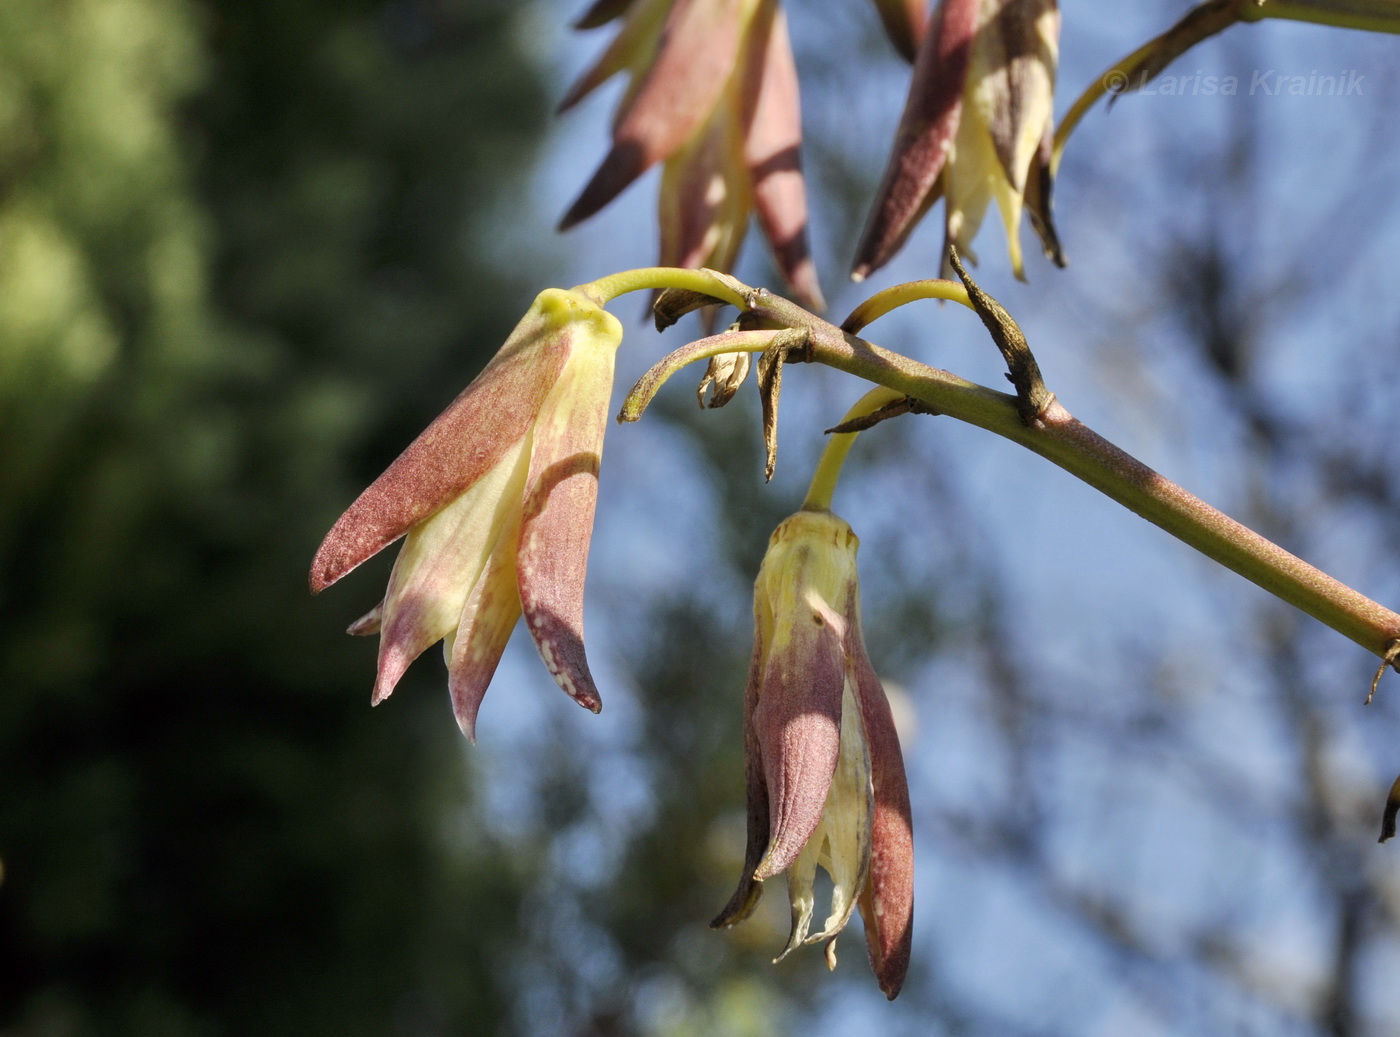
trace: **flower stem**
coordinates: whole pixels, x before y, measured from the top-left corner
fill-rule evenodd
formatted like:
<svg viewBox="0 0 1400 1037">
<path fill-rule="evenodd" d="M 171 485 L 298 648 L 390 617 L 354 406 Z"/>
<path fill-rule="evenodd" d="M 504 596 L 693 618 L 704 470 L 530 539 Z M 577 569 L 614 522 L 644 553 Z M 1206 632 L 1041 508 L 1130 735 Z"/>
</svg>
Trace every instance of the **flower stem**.
<svg viewBox="0 0 1400 1037">
<path fill-rule="evenodd" d="M 624 294 L 641 290 L 682 289 L 704 294 L 742 308 L 745 302 L 740 283 L 727 276 L 711 270 L 667 267 L 652 267 L 622 271 L 576 287 L 572 290 L 581 292 L 602 306 Z"/>
<path fill-rule="evenodd" d="M 971 309 L 975 309 L 970 301 L 967 290 L 960 282 L 944 279 L 924 279 L 898 284 L 874 294 L 859 305 L 841 325 L 842 329 L 853 334 L 857 333 L 880 317 L 898 307 L 917 300 L 932 299 L 957 302 Z"/>
<path fill-rule="evenodd" d="M 1265 0 L 1265 3 L 1242 3 L 1241 8 L 1241 20 L 1250 21 L 1272 18 L 1295 20 L 1346 28 L 1389 33 L 1400 33 L 1400 14 L 1393 0 Z"/>
<path fill-rule="evenodd" d="M 835 488 L 850 449 L 860 430 L 833 433 L 829 438 L 819 460 L 802 507 L 805 510 L 830 510 Z M 904 394 L 884 386 L 877 386 L 865 394 L 848 411 L 842 421 L 842 425 L 872 414 L 889 404 L 904 398 Z"/>
<path fill-rule="evenodd" d="M 627 394 L 616 420 L 621 423 L 638 421 L 656 393 L 669 378 L 687 364 L 725 353 L 738 352 L 760 353 L 767 349 L 775 339 L 784 334 L 783 330 L 756 330 L 723 333 L 692 342 L 666 355 L 644 374 Z"/>
<path fill-rule="evenodd" d="M 760 290 L 751 297 L 750 312 L 763 319 L 810 333 L 809 359 L 847 372 L 923 402 L 930 410 L 992 431 L 1039 454 L 1196 549 L 1343 634 L 1383 660 L 1400 637 L 1400 616 L 1311 566 L 1187 492 L 1084 426 L 1053 398 L 1029 424 L 1023 420 L 1016 397 L 968 381 L 885 350 L 845 332 L 781 298 Z"/>
</svg>

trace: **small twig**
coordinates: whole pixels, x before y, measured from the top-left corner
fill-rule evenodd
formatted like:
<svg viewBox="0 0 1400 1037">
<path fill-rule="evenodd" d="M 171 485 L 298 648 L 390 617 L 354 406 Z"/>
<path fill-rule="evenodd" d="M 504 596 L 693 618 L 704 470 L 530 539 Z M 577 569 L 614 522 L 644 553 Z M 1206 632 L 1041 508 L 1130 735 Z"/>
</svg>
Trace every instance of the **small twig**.
<svg viewBox="0 0 1400 1037">
<path fill-rule="evenodd" d="M 982 290 L 967 273 L 954 246 L 949 242 L 948 255 L 951 264 L 966 288 L 969 298 L 1004 358 L 1008 368 L 1008 379 L 1016 389 L 1019 412 L 1024 423 L 1030 426 L 1048 409 L 1054 397 L 1046 387 L 1037 363 L 1020 328 L 1000 303 Z"/>
<path fill-rule="evenodd" d="M 938 414 L 937 410 L 922 401 L 907 396 L 883 406 L 877 410 L 865 415 L 845 421 L 825 430 L 825 434 L 839 434 L 863 432 L 888 419 L 908 413 L 934 415 Z"/>
<path fill-rule="evenodd" d="M 771 481 L 776 465 L 777 435 L 777 416 L 782 380 L 782 369 L 786 362 L 806 362 L 810 360 L 811 335 L 806 329 L 792 328 L 779 332 L 758 359 L 758 383 L 762 412 L 762 426 L 765 450 L 765 481 Z"/>
<path fill-rule="evenodd" d="M 1371 684 L 1369 693 L 1365 701 L 1365 705 L 1370 705 L 1373 700 L 1383 675 L 1388 668 L 1395 667 L 1400 670 L 1400 637 L 1389 643 Z"/>
</svg>

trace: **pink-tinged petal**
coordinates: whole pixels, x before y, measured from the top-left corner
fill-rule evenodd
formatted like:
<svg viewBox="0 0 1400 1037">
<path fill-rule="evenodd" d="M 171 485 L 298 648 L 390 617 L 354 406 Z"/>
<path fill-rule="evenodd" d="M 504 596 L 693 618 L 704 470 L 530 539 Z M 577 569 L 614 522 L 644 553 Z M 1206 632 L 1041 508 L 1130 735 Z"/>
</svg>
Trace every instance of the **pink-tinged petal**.
<svg viewBox="0 0 1400 1037">
<path fill-rule="evenodd" d="M 925 0 L 874 0 L 878 12 L 888 37 L 899 53 L 909 61 L 915 60 L 917 48 L 925 32 L 927 21 Z"/>
<path fill-rule="evenodd" d="M 908 969 L 912 942 L 913 888 L 912 814 L 901 750 L 889 703 L 864 647 L 858 620 L 858 601 L 853 590 L 850 650 L 870 758 L 874 805 L 869 876 L 860 900 L 871 964 L 882 990 L 892 1001 L 900 991 Z"/>
<path fill-rule="evenodd" d="M 919 217 L 928 208 L 927 198 L 943 169 L 959 123 L 962 96 L 977 28 L 978 0 L 943 0 L 918 51 L 906 104 L 885 171 L 857 251 L 852 277 L 860 281 L 889 261 L 905 241 Z"/>
<path fill-rule="evenodd" d="M 1033 158 L 1053 117 L 1053 87 L 1058 54 L 1059 15 L 1056 0 L 1010 0 L 980 32 L 974 63 L 974 76 L 981 72 L 979 92 L 986 96 L 988 129 L 1004 174 L 1016 194 L 1023 194 Z"/>
<path fill-rule="evenodd" d="M 429 646 L 452 635 L 458 628 L 465 604 L 503 531 L 511 529 L 518 515 L 528 461 L 527 439 L 517 443 L 470 490 L 409 533 L 396 560 L 383 604 L 378 676 L 372 701 L 376 704 L 389 696 L 408 665 Z"/>
<path fill-rule="evenodd" d="M 579 16 L 572 25 L 573 29 L 584 30 L 599 27 L 627 13 L 637 0 L 595 0 L 584 13 Z"/>
<path fill-rule="evenodd" d="M 521 612 L 516 569 L 519 529 L 519 514 L 514 523 L 501 533 L 484 570 L 464 605 L 456 637 L 450 649 L 449 668 L 449 689 L 456 718 L 464 735 L 474 744 L 476 719 L 482 701 Z"/>
<path fill-rule="evenodd" d="M 525 436 L 565 362 L 577 330 L 563 322 L 556 297 L 568 294 L 552 290 L 541 294 L 487 367 L 352 504 L 328 533 L 312 563 L 310 581 L 313 594 L 330 585 L 466 491 Z"/>
<path fill-rule="evenodd" d="M 736 259 L 748 221 L 750 202 L 737 125 L 729 112 L 721 109 L 685 147 L 665 164 L 658 200 L 660 233 L 660 265 L 692 268 L 707 267 L 728 271 Z"/>
<path fill-rule="evenodd" d="M 1033 159 L 1026 186 L 1025 206 L 1033 226 L 1041 241 L 1046 256 L 1059 267 L 1067 267 L 1067 260 L 1053 218 L 1053 125 L 1048 122 L 1040 145 Z"/>
<path fill-rule="evenodd" d="M 562 689 L 586 708 L 598 713 L 602 705 L 585 657 L 583 641 L 583 590 L 597 494 L 597 480 L 609 407 L 616 343 L 600 337 L 579 343 L 541 411 L 535 431 L 525 495 L 518 558 L 518 585 L 525 621 L 543 661 Z"/>
<path fill-rule="evenodd" d="M 633 95 L 615 129 L 613 147 L 596 173 L 561 221 L 560 229 L 564 231 L 599 211 L 651 166 L 672 156 L 709 117 L 733 71 L 741 37 L 743 0 L 675 0 L 666 22 L 656 57 Z"/>
<path fill-rule="evenodd" d="M 768 849 L 754 876 L 762 881 L 786 870 L 797 857 L 820 822 L 839 756 L 841 707 L 844 678 L 843 647 L 844 621 L 814 595 L 804 595 L 796 614 L 778 617 L 779 635 L 769 652 L 754 721 L 769 790 L 770 837 Z"/>
<path fill-rule="evenodd" d="M 762 636 L 756 636 L 744 701 L 744 727 L 747 830 L 745 858 L 738 885 L 728 904 L 710 924 L 712 928 L 730 927 L 748 917 L 758 903 L 763 886 L 754 876 L 769 844 L 770 829 L 768 793 L 760 745 L 754 721 L 754 713 L 759 700 L 759 691 L 764 671 Z"/>
<path fill-rule="evenodd" d="M 798 79 L 784 14 L 774 1 L 762 5 L 752 25 L 744 94 L 751 110 L 746 112 L 747 134 L 743 156 L 750 172 L 756 213 L 782 275 L 807 307 L 821 310 L 825 306 L 807 241 L 808 210 L 800 158 L 801 124 Z"/>
<path fill-rule="evenodd" d="M 351 624 L 346 631 L 350 636 L 371 636 L 378 633 L 381 627 L 384 603 L 382 599 L 374 608 Z"/>
<path fill-rule="evenodd" d="M 557 108 L 559 114 L 568 110 L 613 76 L 629 68 L 636 69 L 645 67 L 652 59 L 668 5 L 657 0 L 638 0 L 637 9 L 629 13 L 628 19 L 597 61 L 572 85 Z M 592 15 L 604 5 L 600 4 L 587 14 Z M 585 28 L 593 26 L 580 24 L 575 28 Z M 600 21 L 592 24 L 604 24 Z"/>
</svg>

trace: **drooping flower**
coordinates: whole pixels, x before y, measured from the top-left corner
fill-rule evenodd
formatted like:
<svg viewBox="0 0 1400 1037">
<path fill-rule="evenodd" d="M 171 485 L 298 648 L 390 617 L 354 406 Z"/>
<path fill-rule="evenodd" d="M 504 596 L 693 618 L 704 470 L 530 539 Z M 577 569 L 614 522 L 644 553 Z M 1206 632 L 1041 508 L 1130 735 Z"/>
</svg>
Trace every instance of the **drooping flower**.
<svg viewBox="0 0 1400 1037">
<path fill-rule="evenodd" d="M 614 121 L 612 149 L 560 223 L 566 230 L 599 211 L 655 163 L 663 163 L 659 203 L 661 265 L 731 270 L 746 233 L 750 214 L 755 213 L 786 281 L 808 306 L 822 308 L 822 298 L 807 242 L 807 205 L 800 161 L 801 132 L 797 74 L 782 10 L 776 0 L 634 0 L 629 4 L 594 4 L 581 24 L 599 24 L 608 17 L 626 14 L 621 30 L 603 54 L 566 95 L 560 110 L 571 107 L 612 76 L 627 71 L 630 83 Z"/>
<path fill-rule="evenodd" d="M 802 510 L 785 520 L 773 534 L 755 586 L 755 644 L 745 698 L 745 732 L 748 840 L 744 870 L 734 896 L 712 925 L 730 926 L 751 914 L 764 882 L 786 871 L 793 927 L 782 957 L 802 944 L 826 941 L 828 963 L 835 967 L 834 941 L 858 906 L 863 919 L 871 964 L 882 989 L 891 1000 L 898 994 L 908 967 L 912 932 L 913 858 L 909 800 L 903 762 L 890 708 L 862 642 L 856 562 L 858 539 L 845 522 L 827 510 Z M 814 880 L 819 865 L 832 879 L 830 910 L 818 933 L 811 933 L 815 905 Z"/>
<path fill-rule="evenodd" d="M 858 247 L 852 277 L 859 281 L 887 263 L 899 250 L 916 224 L 941 197 L 945 200 L 944 277 L 951 277 L 946 245 L 952 242 L 963 255 L 975 257 L 970 247 L 990 203 L 995 202 L 1005 222 L 1012 269 L 1024 280 L 1019 228 L 1023 208 L 1028 213 L 1048 256 L 1060 266 L 1065 262 L 1051 213 L 1054 84 L 1060 19 L 1056 0 L 942 0 L 920 45 L 906 104 L 880 187 Z"/>
<path fill-rule="evenodd" d="M 351 634 L 381 633 L 378 667 L 372 702 L 387 699 L 410 663 L 431 645 L 443 639 L 454 711 L 464 734 L 473 739 L 477 710 L 517 620 L 523 613 L 529 633 L 556 682 L 579 703 L 597 713 L 601 703 L 583 651 L 582 596 L 616 350 L 623 334 L 618 321 L 580 291 L 542 291 L 489 365 L 341 516 L 320 546 L 311 568 L 311 589 L 317 593 L 399 538 L 405 537 L 382 603 L 350 628 Z"/>
</svg>

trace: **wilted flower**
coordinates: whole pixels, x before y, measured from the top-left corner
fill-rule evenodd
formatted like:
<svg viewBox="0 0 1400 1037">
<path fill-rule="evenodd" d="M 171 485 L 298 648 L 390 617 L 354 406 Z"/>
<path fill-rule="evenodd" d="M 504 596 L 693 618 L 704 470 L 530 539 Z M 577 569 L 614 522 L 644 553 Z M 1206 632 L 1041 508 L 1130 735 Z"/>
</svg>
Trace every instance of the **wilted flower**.
<svg viewBox="0 0 1400 1037">
<path fill-rule="evenodd" d="M 852 276 L 859 281 L 892 259 L 922 216 L 941 196 L 946 202 L 943 276 L 951 276 L 945 242 L 952 242 L 963 255 L 974 256 L 970 247 L 990 203 L 995 200 L 1006 226 L 1011 263 L 1017 278 L 1024 278 L 1019 232 L 1022 209 L 1027 209 L 1049 257 L 1060 266 L 1065 262 L 1051 216 L 1054 82 L 1058 50 L 1059 16 L 1056 0 L 942 0 L 920 45 L 906 105 L 881 184 L 857 252 Z"/>
<path fill-rule="evenodd" d="M 569 108 L 615 74 L 629 72 L 630 83 L 614 122 L 612 150 L 560 223 L 565 230 L 599 211 L 652 165 L 664 162 L 659 201 L 662 265 L 731 270 L 745 235 L 750 212 L 755 211 L 785 279 L 806 304 L 819 309 L 823 302 L 807 243 L 807 205 L 800 163 L 801 131 L 797 76 L 784 16 L 776 0 L 637 0 L 625 5 L 625 23 L 606 51 L 569 91 L 560 110 Z M 624 6 L 615 2 L 595 5 L 581 23 L 592 25 L 623 12 Z"/>
<path fill-rule="evenodd" d="M 712 925 L 729 926 L 747 917 L 759 899 L 762 882 L 786 871 L 793 926 L 783 956 L 804 943 L 826 941 L 828 962 L 835 967 L 834 941 L 858 905 L 863 918 L 871 964 L 883 991 L 892 999 L 899 991 L 907 971 L 912 930 L 913 864 L 909 798 L 903 763 L 890 708 L 864 648 L 860 620 L 856 556 L 858 541 L 850 526 L 827 510 L 803 510 L 785 520 L 773 534 L 755 586 L 755 645 L 745 698 L 745 728 L 748 840 L 744 872 L 733 898 Z M 819 932 L 809 935 L 814 911 L 814 877 L 819 865 L 832 879 L 831 909 Z"/>
<path fill-rule="evenodd" d="M 477 710 L 521 611 L 542 659 L 560 686 L 582 705 L 596 712 L 601 705 L 583 650 L 582 595 L 616 349 L 623 335 L 618 321 L 581 292 L 552 289 L 541 293 L 489 365 L 344 513 L 325 538 L 311 566 L 311 588 L 318 592 L 406 533 L 383 603 L 351 627 L 351 633 L 381 633 L 374 704 L 388 697 L 410 663 L 432 644 L 444 639 L 454 711 L 464 734 L 473 738 Z"/>
</svg>

